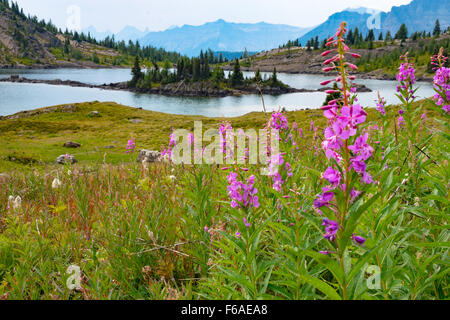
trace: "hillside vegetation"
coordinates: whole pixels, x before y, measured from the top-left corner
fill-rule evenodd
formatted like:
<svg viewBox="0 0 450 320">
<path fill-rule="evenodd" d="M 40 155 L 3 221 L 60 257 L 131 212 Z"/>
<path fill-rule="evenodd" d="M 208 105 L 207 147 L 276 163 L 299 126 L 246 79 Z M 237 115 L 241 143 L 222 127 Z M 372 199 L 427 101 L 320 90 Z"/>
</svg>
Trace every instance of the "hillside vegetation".
<svg viewBox="0 0 450 320">
<path fill-rule="evenodd" d="M 99 41 L 82 33 L 63 31 L 51 23 L 44 20 L 40 20 L 36 17 L 26 16 L 16 3 L 8 0 L 0 0 L 0 67 L 31 67 L 38 68 L 51 67 L 94 68 L 118 66 L 131 66 L 135 56 L 139 55 L 147 60 L 162 63 L 165 59 L 173 63 L 181 56 L 177 53 L 169 52 L 149 46 L 142 47 L 136 42 L 117 42 L 112 38 L 108 38 Z"/>
<path fill-rule="evenodd" d="M 370 48 L 370 41 L 363 41 L 355 45 L 350 45 L 353 52 L 359 54 L 361 58 L 355 58 L 349 57 L 349 61 L 358 65 L 360 69 L 354 73 L 361 77 L 384 79 L 395 79 L 395 75 L 398 68 L 398 61 L 402 55 L 408 52 L 412 62 L 414 62 L 417 69 L 417 78 L 431 80 L 434 74 L 431 67 L 430 60 L 431 56 L 436 55 L 442 46 L 445 52 L 450 52 L 450 34 L 447 32 L 438 37 L 428 37 L 422 38 L 416 34 L 404 41 L 392 39 L 388 40 L 373 40 Z M 240 60 L 241 65 L 243 70 L 259 71 L 271 72 L 276 65 L 277 72 L 324 74 L 322 63 L 327 59 L 319 54 L 323 50 L 324 42 L 316 42 L 305 47 L 285 46 L 269 51 L 260 53 Z M 228 64 L 224 69 L 231 69 L 233 64 Z"/>
</svg>

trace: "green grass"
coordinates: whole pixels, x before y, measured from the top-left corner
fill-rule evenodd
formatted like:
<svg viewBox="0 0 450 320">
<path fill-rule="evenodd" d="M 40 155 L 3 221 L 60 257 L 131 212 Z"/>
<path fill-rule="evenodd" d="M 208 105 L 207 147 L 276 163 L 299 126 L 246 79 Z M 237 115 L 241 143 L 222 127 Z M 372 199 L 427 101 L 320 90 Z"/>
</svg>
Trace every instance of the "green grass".
<svg viewBox="0 0 450 320">
<path fill-rule="evenodd" d="M 340 260 L 317 253 L 334 245 L 323 237 L 322 217 L 313 207 L 312 202 L 326 185 L 320 174 L 331 164 L 321 150 L 322 130 L 326 124 L 320 110 L 286 112 L 290 125 L 295 120 L 304 131 L 304 138 L 294 130 L 282 133 L 281 151 L 292 166 L 293 177 L 285 177 L 281 192 L 273 191 L 271 178 L 260 174 L 259 167 L 247 166 L 250 172 L 235 164 L 227 170 L 217 165 L 176 165 L 164 162 L 144 166 L 135 162 L 136 154 L 125 155 L 125 146 L 128 139 L 134 136 L 138 148 L 157 149 L 167 144 L 171 128 L 193 129 L 193 120 L 202 120 L 204 128 L 217 128 L 221 121 L 229 120 L 235 128 L 261 128 L 267 121 L 266 115 L 257 112 L 229 119 L 171 115 L 136 109 L 115 104 L 94 102 L 78 104 L 75 113 L 63 113 L 60 106 L 30 117 L 0 121 L 0 169 L 8 172 L 0 177 L 0 298 L 11 299 L 372 299 L 448 299 L 448 213 L 449 150 L 447 117 L 422 100 L 408 109 L 417 121 L 417 144 L 424 153 L 413 148 L 405 130 L 393 131 L 398 107 L 390 106 L 385 121 L 372 109 L 363 128 L 370 131 L 370 143 L 375 149 L 367 168 L 379 183 L 367 185 L 357 182 L 353 185 L 363 192 L 352 204 L 338 239 L 341 245 L 344 231 L 364 236 L 367 240 L 363 247 L 349 241 Z M 258 208 L 235 209 L 231 207 L 227 189 L 227 177 L 232 169 L 243 182 L 253 173 L 260 204 Z M 52 163 L 57 156 L 68 152 L 61 145 L 70 139 L 83 145 L 72 153 L 81 161 L 75 165 L 56 166 Z M 67 270 L 70 265 L 79 265 L 81 272 L 81 288 L 73 291 L 66 286 L 69 275 Z M 380 286 L 372 289 L 367 286 L 366 264 L 380 269 Z M 22 197 L 21 207 L 6 209 L 10 195 Z M 418 117 L 426 109 L 428 121 L 422 123 Z M 319 129 L 316 134 L 309 130 L 311 119 Z M 88 112 L 98 110 L 102 117 L 90 118 Z M 51 187 L 55 177 L 62 182 L 58 188 Z M 331 207 L 322 213 L 329 218 L 334 214 Z M 128 120 L 139 118 L 144 123 L 132 124 Z M 384 126 L 384 131 L 370 129 L 373 125 Z M 115 144 L 117 149 L 102 149 L 109 144 Z M 8 157 L 14 156 L 20 161 L 10 162 Z M 251 224 L 247 228 L 243 223 L 243 217 Z M 290 132 L 292 139 L 284 142 Z"/>
<path fill-rule="evenodd" d="M 111 103 L 90 102 L 88 103 L 75 104 L 77 111 L 73 113 L 65 113 L 61 111 L 61 106 L 57 106 L 56 112 L 44 113 L 34 116 L 11 120 L 0 121 L 0 142 L 2 146 L 0 153 L 0 172 L 16 168 L 22 168 L 23 164 L 11 162 L 6 159 L 9 155 L 14 155 L 33 159 L 41 163 L 40 167 L 51 165 L 58 156 L 70 152 L 82 163 L 91 164 L 102 163 L 106 153 L 107 163 L 115 164 L 129 160 L 124 153 L 124 148 L 129 138 L 135 138 L 137 149 L 159 150 L 168 143 L 168 137 L 173 129 L 181 128 L 193 130 L 195 120 L 201 120 L 205 129 L 216 127 L 223 118 L 210 118 L 199 116 L 172 115 L 133 108 Z M 259 127 L 267 120 L 263 112 L 254 112 L 243 116 L 230 119 L 234 127 L 249 128 Z M 309 126 L 310 119 L 317 119 L 321 111 L 312 110 L 308 111 L 288 112 L 289 120 L 296 121 L 305 127 Z M 74 141 L 82 144 L 81 149 L 67 149 L 62 146 L 66 141 Z M 88 116 L 89 112 L 97 110 L 102 116 L 94 119 Z M 132 124 L 129 119 L 143 119 L 142 123 Z M 104 149 L 110 145 L 115 145 L 115 149 Z"/>
</svg>

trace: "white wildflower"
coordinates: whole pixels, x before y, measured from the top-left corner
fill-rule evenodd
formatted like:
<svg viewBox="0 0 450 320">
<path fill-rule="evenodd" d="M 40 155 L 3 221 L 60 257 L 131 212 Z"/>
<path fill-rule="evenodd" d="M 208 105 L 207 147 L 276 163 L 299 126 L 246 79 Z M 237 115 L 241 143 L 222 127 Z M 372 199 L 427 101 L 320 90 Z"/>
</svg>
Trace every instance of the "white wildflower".
<svg viewBox="0 0 450 320">
<path fill-rule="evenodd" d="M 8 206 L 11 207 L 15 210 L 17 210 L 21 208 L 22 200 L 20 196 L 18 196 L 14 198 L 14 196 L 9 196 L 8 201 Z"/>
<path fill-rule="evenodd" d="M 55 189 L 59 188 L 62 184 L 61 181 L 57 178 L 55 178 L 52 183 L 52 188 Z"/>
</svg>

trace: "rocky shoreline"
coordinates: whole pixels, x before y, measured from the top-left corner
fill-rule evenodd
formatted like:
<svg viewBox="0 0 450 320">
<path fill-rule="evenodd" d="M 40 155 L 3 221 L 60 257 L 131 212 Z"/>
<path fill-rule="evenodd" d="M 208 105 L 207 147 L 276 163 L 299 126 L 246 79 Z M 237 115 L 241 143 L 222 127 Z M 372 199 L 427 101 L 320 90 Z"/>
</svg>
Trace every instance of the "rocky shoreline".
<svg viewBox="0 0 450 320">
<path fill-rule="evenodd" d="M 133 88 L 129 88 L 127 82 L 123 82 L 98 85 L 82 83 L 77 81 L 56 79 L 54 80 L 45 80 L 31 79 L 12 74 L 9 78 L 0 79 L 1 82 L 40 84 L 57 85 L 76 87 L 95 88 L 99 89 L 125 91 L 137 93 L 153 94 L 171 96 L 194 97 L 215 97 L 238 96 L 253 94 L 279 95 L 289 93 L 322 92 L 328 88 L 322 88 L 314 90 L 306 89 L 298 89 L 290 87 L 275 87 L 265 86 L 258 88 L 256 84 L 240 88 L 217 88 L 213 83 L 206 81 L 191 83 L 187 83 L 183 81 L 164 85 L 156 86 L 149 89 Z M 363 85 L 357 85 L 357 92 L 371 92 L 372 90 Z"/>
</svg>

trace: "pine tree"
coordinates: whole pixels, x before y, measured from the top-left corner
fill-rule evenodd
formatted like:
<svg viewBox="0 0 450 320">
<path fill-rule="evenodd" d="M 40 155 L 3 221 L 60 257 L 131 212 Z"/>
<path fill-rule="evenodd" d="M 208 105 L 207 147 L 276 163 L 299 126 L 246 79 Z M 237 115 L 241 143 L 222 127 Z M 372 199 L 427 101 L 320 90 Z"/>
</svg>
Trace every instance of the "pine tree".
<svg viewBox="0 0 450 320">
<path fill-rule="evenodd" d="M 381 41 L 383 41 L 383 34 L 384 33 L 380 32 L 378 40 Z"/>
<path fill-rule="evenodd" d="M 240 69 L 239 59 L 235 59 L 235 62 L 233 72 L 231 79 L 231 85 L 234 87 L 243 83 L 243 74 Z"/>
<path fill-rule="evenodd" d="M 138 55 L 136 55 L 134 65 L 132 69 L 132 75 L 133 75 L 132 79 L 130 83 L 130 86 L 135 87 L 139 80 L 142 79 L 143 75 L 140 65 L 140 60 Z"/>
<path fill-rule="evenodd" d="M 441 29 L 439 19 L 437 19 L 435 23 L 434 31 L 433 32 L 433 36 L 438 37 L 441 33 Z"/>
<path fill-rule="evenodd" d="M 398 31 L 395 36 L 395 39 L 399 39 L 403 41 L 402 42 L 406 40 L 408 37 L 408 31 L 406 25 L 403 23 L 400 27 Z"/>
<path fill-rule="evenodd" d="M 318 36 L 316 36 L 314 40 L 314 50 L 320 49 L 319 48 L 319 43 Z"/>
<path fill-rule="evenodd" d="M 274 87 L 277 86 L 278 82 L 277 75 L 276 67 L 275 66 L 272 74 L 272 75 L 270 79 L 270 85 Z"/>
</svg>

